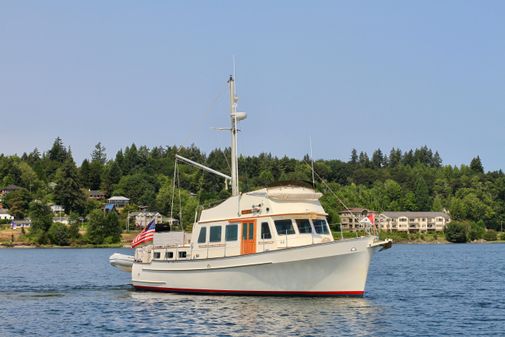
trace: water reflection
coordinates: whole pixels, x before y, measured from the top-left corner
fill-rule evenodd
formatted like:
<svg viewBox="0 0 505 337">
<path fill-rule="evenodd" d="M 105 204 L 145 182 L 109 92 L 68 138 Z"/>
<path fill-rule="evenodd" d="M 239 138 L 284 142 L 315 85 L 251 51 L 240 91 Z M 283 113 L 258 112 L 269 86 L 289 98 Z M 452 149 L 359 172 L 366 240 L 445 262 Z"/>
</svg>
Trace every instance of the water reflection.
<svg viewBox="0 0 505 337">
<path fill-rule="evenodd" d="M 183 330 L 187 328 L 194 331 L 196 323 L 199 333 L 212 334 L 267 335 L 307 335 L 330 334 L 365 336 L 374 334 L 373 326 L 380 320 L 382 311 L 381 307 L 366 298 L 323 298 L 289 297 L 252 297 L 230 296 L 209 296 L 174 294 L 147 292 L 139 292 L 131 290 L 130 295 L 136 306 L 146 311 L 155 311 L 158 316 L 169 318 L 172 327 L 175 327 L 169 317 L 180 317 L 176 321 L 177 326 Z"/>
</svg>

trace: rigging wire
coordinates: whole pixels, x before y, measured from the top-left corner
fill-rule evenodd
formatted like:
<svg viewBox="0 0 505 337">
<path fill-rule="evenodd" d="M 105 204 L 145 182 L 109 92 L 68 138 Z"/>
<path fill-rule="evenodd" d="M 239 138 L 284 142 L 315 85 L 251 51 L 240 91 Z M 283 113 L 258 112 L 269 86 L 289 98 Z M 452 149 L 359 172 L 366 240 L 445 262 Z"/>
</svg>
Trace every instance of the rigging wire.
<svg viewBox="0 0 505 337">
<path fill-rule="evenodd" d="M 304 161 L 306 165 L 312 168 L 314 176 L 315 174 L 319 180 L 323 183 L 326 188 L 342 205 L 351 215 L 356 221 L 358 223 L 359 223 L 359 219 L 355 216 L 343 201 L 342 199 L 338 197 L 338 196 L 328 184 L 325 179 L 320 176 L 307 161 Z M 343 240 L 343 233 L 342 224 L 340 224 L 340 231 L 341 237 Z M 365 228 L 368 229 L 369 232 L 369 228 Z M 356 231 L 356 235 L 357 237 L 357 233 Z"/>
<path fill-rule="evenodd" d="M 170 217 L 171 218 L 170 220 L 172 223 L 173 225 L 173 211 L 175 195 L 176 179 L 176 175 L 178 167 L 177 164 L 177 159 L 175 159 L 174 162 L 174 174 L 172 182 L 172 193 L 171 198 Z"/>
</svg>

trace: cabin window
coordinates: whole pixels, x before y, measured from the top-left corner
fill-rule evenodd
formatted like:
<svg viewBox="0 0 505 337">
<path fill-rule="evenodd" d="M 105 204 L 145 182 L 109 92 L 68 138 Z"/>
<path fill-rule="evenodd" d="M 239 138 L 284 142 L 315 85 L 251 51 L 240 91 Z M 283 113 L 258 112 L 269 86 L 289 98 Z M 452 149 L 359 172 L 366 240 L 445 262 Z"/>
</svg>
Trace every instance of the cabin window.
<svg viewBox="0 0 505 337">
<path fill-rule="evenodd" d="M 317 234 L 329 234 L 329 230 L 327 225 L 326 220 L 320 219 L 315 219 L 317 220 L 313 220 L 314 228 Z"/>
<path fill-rule="evenodd" d="M 307 219 L 296 219 L 295 221 L 297 225 L 299 233 L 302 234 L 307 233 L 311 233 L 312 231 L 310 223 L 311 222 Z"/>
<path fill-rule="evenodd" d="M 261 238 L 264 239 L 270 239 L 272 238 L 269 225 L 268 222 L 262 222 L 261 227 Z"/>
<path fill-rule="evenodd" d="M 238 225 L 236 224 L 228 224 L 230 225 L 226 225 L 226 241 L 236 241 L 238 238 Z"/>
<path fill-rule="evenodd" d="M 294 227 L 293 229 L 292 221 L 289 219 L 285 219 L 287 220 L 276 220 L 274 221 L 277 233 L 279 234 L 277 235 L 295 234 Z"/>
<path fill-rule="evenodd" d="M 198 243 L 205 243 L 206 241 L 206 227 L 202 227 L 200 231 L 198 239 Z"/>
<path fill-rule="evenodd" d="M 165 258 L 168 259 L 173 259 L 174 255 L 174 253 L 172 252 L 166 252 L 165 254 Z"/>
<path fill-rule="evenodd" d="M 154 252 L 154 259 L 160 259 L 161 255 L 161 253 L 159 252 Z"/>
<path fill-rule="evenodd" d="M 186 258 L 187 256 L 187 252 L 185 251 L 180 251 L 179 254 L 179 258 Z"/>
<path fill-rule="evenodd" d="M 210 237 L 209 241 L 212 242 L 221 242 L 221 240 L 222 226 L 211 226 L 210 229 Z"/>
</svg>

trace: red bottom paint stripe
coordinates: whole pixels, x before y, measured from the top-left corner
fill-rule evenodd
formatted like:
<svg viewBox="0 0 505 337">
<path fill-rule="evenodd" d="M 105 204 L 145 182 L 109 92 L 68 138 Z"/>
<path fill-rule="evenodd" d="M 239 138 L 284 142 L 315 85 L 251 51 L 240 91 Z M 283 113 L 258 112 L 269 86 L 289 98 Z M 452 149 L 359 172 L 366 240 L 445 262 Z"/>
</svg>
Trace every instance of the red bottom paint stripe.
<svg viewBox="0 0 505 337">
<path fill-rule="evenodd" d="M 205 294 L 228 295 L 256 295 L 260 296 L 264 295 L 281 296 L 363 296 L 365 291 L 267 291 L 245 290 L 226 290 L 204 289 L 173 288 L 158 287 L 134 285 L 135 288 L 141 290 L 145 290 L 161 292 L 186 293 L 195 294 Z"/>
</svg>

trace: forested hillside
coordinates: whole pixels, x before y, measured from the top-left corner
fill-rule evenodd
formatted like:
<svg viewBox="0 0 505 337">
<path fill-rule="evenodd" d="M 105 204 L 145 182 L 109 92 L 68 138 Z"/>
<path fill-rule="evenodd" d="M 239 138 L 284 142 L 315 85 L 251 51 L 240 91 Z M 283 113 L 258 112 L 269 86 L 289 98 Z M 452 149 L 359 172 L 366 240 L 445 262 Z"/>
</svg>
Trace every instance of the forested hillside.
<svg viewBox="0 0 505 337">
<path fill-rule="evenodd" d="M 42 153 L 36 149 L 21 156 L 0 156 L 0 188 L 13 183 L 23 188 L 10 193 L 5 197 L 4 204 L 16 218 L 28 217 L 28 206 L 34 199 L 63 205 L 67 213 L 85 215 L 102 206 L 99 202 L 87 198 L 87 191 L 101 189 L 108 195 L 125 195 L 136 205 L 143 205 L 167 215 L 170 210 L 174 172 L 174 157 L 176 153 L 225 173 L 229 172 L 229 149 L 216 149 L 206 155 L 196 147 L 150 147 L 131 145 L 116 153 L 115 158 L 107 158 L 104 147 L 98 143 L 88 159 L 76 166 L 70 149 L 65 147 L 61 139 L 57 137 L 51 149 Z M 336 159 L 318 160 L 314 163 L 315 171 L 349 207 L 364 207 L 378 211 L 421 210 L 448 210 L 454 220 L 484 221 L 487 227 L 499 229 L 501 221 L 505 219 L 505 177 L 502 171 L 494 172 L 485 172 L 479 157 L 458 167 L 443 164 L 439 154 L 426 147 L 404 152 L 394 148 L 387 153 L 377 150 L 371 155 L 353 150 L 345 161 Z M 262 153 L 256 156 L 241 156 L 239 162 L 241 191 L 249 191 L 278 181 L 295 180 L 310 181 L 312 176 L 308 155 L 302 160 Z M 174 204 L 174 216 L 179 214 L 179 204 L 182 205 L 183 223 L 192 222 L 196 207 L 212 205 L 230 196 L 230 191 L 226 189 L 223 179 L 183 164 L 179 164 L 177 199 L 181 195 Z M 322 200 L 332 222 L 338 222 L 338 212 L 343 207 L 331 193 L 326 193 Z M 323 192 L 327 192 L 323 184 L 316 180 L 316 187 Z"/>
</svg>

